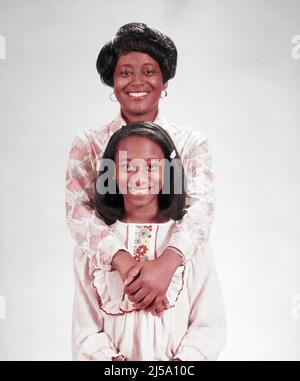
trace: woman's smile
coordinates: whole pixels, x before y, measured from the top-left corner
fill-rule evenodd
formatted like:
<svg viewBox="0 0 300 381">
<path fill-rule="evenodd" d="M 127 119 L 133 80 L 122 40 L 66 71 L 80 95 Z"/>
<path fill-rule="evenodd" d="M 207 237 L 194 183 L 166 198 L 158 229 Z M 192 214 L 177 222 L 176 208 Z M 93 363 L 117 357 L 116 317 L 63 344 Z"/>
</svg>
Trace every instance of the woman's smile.
<svg viewBox="0 0 300 381">
<path fill-rule="evenodd" d="M 142 100 L 151 92 L 144 92 L 140 91 L 142 92 L 130 92 L 126 93 L 133 99 L 131 100 L 137 101 Z"/>
<path fill-rule="evenodd" d="M 117 99 L 120 104 L 122 113 L 127 121 L 154 120 L 157 114 L 161 94 L 165 87 L 161 70 L 158 62 L 147 54 L 141 52 L 133 51 L 126 54 L 122 54 L 118 59 L 114 74 L 114 92 Z"/>
</svg>

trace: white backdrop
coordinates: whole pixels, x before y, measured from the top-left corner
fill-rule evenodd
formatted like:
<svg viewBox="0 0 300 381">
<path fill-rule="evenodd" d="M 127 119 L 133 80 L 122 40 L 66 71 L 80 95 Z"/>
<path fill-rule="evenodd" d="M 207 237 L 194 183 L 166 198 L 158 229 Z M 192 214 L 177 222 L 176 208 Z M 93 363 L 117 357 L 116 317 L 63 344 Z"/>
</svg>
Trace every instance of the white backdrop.
<svg viewBox="0 0 300 381">
<path fill-rule="evenodd" d="M 297 151 L 299 140 L 300 102 L 300 40 L 300 1 L 259 0 L 191 0 L 113 1 L 88 0 L 0 0 L 0 91 L 1 155 L 0 324 L 0 360 L 69 360 L 71 355 L 70 346 L 71 314 L 73 290 L 72 255 L 73 243 L 65 223 L 64 200 L 64 181 L 68 152 L 75 134 L 84 129 L 92 129 L 113 119 L 118 112 L 117 105 L 109 101 L 110 89 L 101 84 L 95 68 L 96 57 L 101 46 L 114 35 L 119 26 L 131 21 L 144 21 L 162 30 L 174 40 L 179 51 L 178 74 L 169 84 L 167 99 L 162 101 L 162 110 L 169 121 L 190 126 L 203 132 L 209 139 L 212 146 L 216 180 L 216 211 L 211 236 L 211 241 L 224 294 L 228 321 L 228 341 L 220 359 L 227 360 L 300 360 L 300 315 L 299 204 L 298 200 L 300 175 Z"/>
</svg>

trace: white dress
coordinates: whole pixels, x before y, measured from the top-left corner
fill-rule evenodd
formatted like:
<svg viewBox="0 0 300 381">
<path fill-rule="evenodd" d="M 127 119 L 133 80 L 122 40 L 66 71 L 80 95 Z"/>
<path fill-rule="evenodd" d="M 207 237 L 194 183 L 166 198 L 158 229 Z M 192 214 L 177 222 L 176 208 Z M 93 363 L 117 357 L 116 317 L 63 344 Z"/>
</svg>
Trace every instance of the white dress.
<svg viewBox="0 0 300 381">
<path fill-rule="evenodd" d="M 123 292 L 123 284 L 117 271 L 104 271 L 97 263 L 97 257 L 90 259 L 78 246 L 75 251 L 75 288 L 73 318 L 73 360 L 111 360 L 113 356 L 123 355 L 129 360 L 136 360 L 167 361 L 177 358 L 186 361 L 209 360 L 215 360 L 224 346 L 226 338 L 226 324 L 223 300 L 215 268 L 210 245 L 206 243 L 201 245 L 186 264 L 177 268 L 167 292 L 167 297 L 171 307 L 163 312 L 161 317 L 154 316 L 149 312 L 134 310 L 131 303 Z M 133 256 L 151 260 L 161 255 L 163 251 L 168 245 L 176 221 L 171 220 L 165 223 L 153 224 L 145 224 L 125 223 L 118 221 L 111 226 L 119 239 Z"/>
</svg>

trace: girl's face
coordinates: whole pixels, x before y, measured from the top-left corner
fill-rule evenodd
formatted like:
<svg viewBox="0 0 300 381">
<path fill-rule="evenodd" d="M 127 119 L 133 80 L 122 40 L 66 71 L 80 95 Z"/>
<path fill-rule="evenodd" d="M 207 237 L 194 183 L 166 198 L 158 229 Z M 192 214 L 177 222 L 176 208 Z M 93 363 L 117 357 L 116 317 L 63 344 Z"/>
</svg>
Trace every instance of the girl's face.
<svg viewBox="0 0 300 381">
<path fill-rule="evenodd" d="M 117 62 L 114 74 L 114 92 L 120 104 L 122 113 L 128 122 L 141 121 L 153 121 L 158 111 L 158 106 L 161 94 L 165 87 L 161 70 L 158 62 L 147 54 L 141 52 L 134 51 L 121 55 Z"/>
<path fill-rule="evenodd" d="M 163 170 L 164 154 L 160 146 L 147 137 L 137 136 L 131 136 L 121 140 L 118 145 L 115 158 L 116 168 L 116 182 L 118 187 L 124 198 L 125 214 L 130 215 L 138 209 L 143 209 L 145 220 L 150 216 L 153 217 L 158 213 L 158 194 L 163 185 Z"/>
</svg>

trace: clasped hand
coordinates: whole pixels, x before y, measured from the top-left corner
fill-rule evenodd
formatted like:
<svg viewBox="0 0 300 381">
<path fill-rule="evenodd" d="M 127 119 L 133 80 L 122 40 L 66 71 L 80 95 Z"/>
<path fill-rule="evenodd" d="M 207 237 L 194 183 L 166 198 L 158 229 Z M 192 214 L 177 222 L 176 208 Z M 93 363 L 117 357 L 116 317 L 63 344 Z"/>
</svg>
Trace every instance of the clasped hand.
<svg viewBox="0 0 300 381">
<path fill-rule="evenodd" d="M 169 303 L 166 297 L 166 293 L 171 281 L 173 275 L 176 269 L 181 264 L 181 258 L 172 248 L 168 248 L 156 259 L 137 263 L 133 257 L 126 251 L 120 251 L 116 253 L 113 259 L 113 265 L 118 271 L 124 283 L 124 292 L 128 295 L 128 299 L 133 302 L 136 309 L 142 309 L 151 313 L 155 316 L 160 316 L 163 311 L 169 307 Z"/>
<path fill-rule="evenodd" d="M 165 268 L 159 265 L 159 260 L 157 259 L 138 263 L 129 271 L 128 276 L 124 284 L 124 291 L 128 296 L 129 300 L 134 303 L 133 306 L 137 309 L 142 309 L 150 312 L 155 316 L 160 316 L 163 311 L 170 306 L 166 297 L 166 292 L 169 286 L 171 280 L 165 270 Z"/>
</svg>

